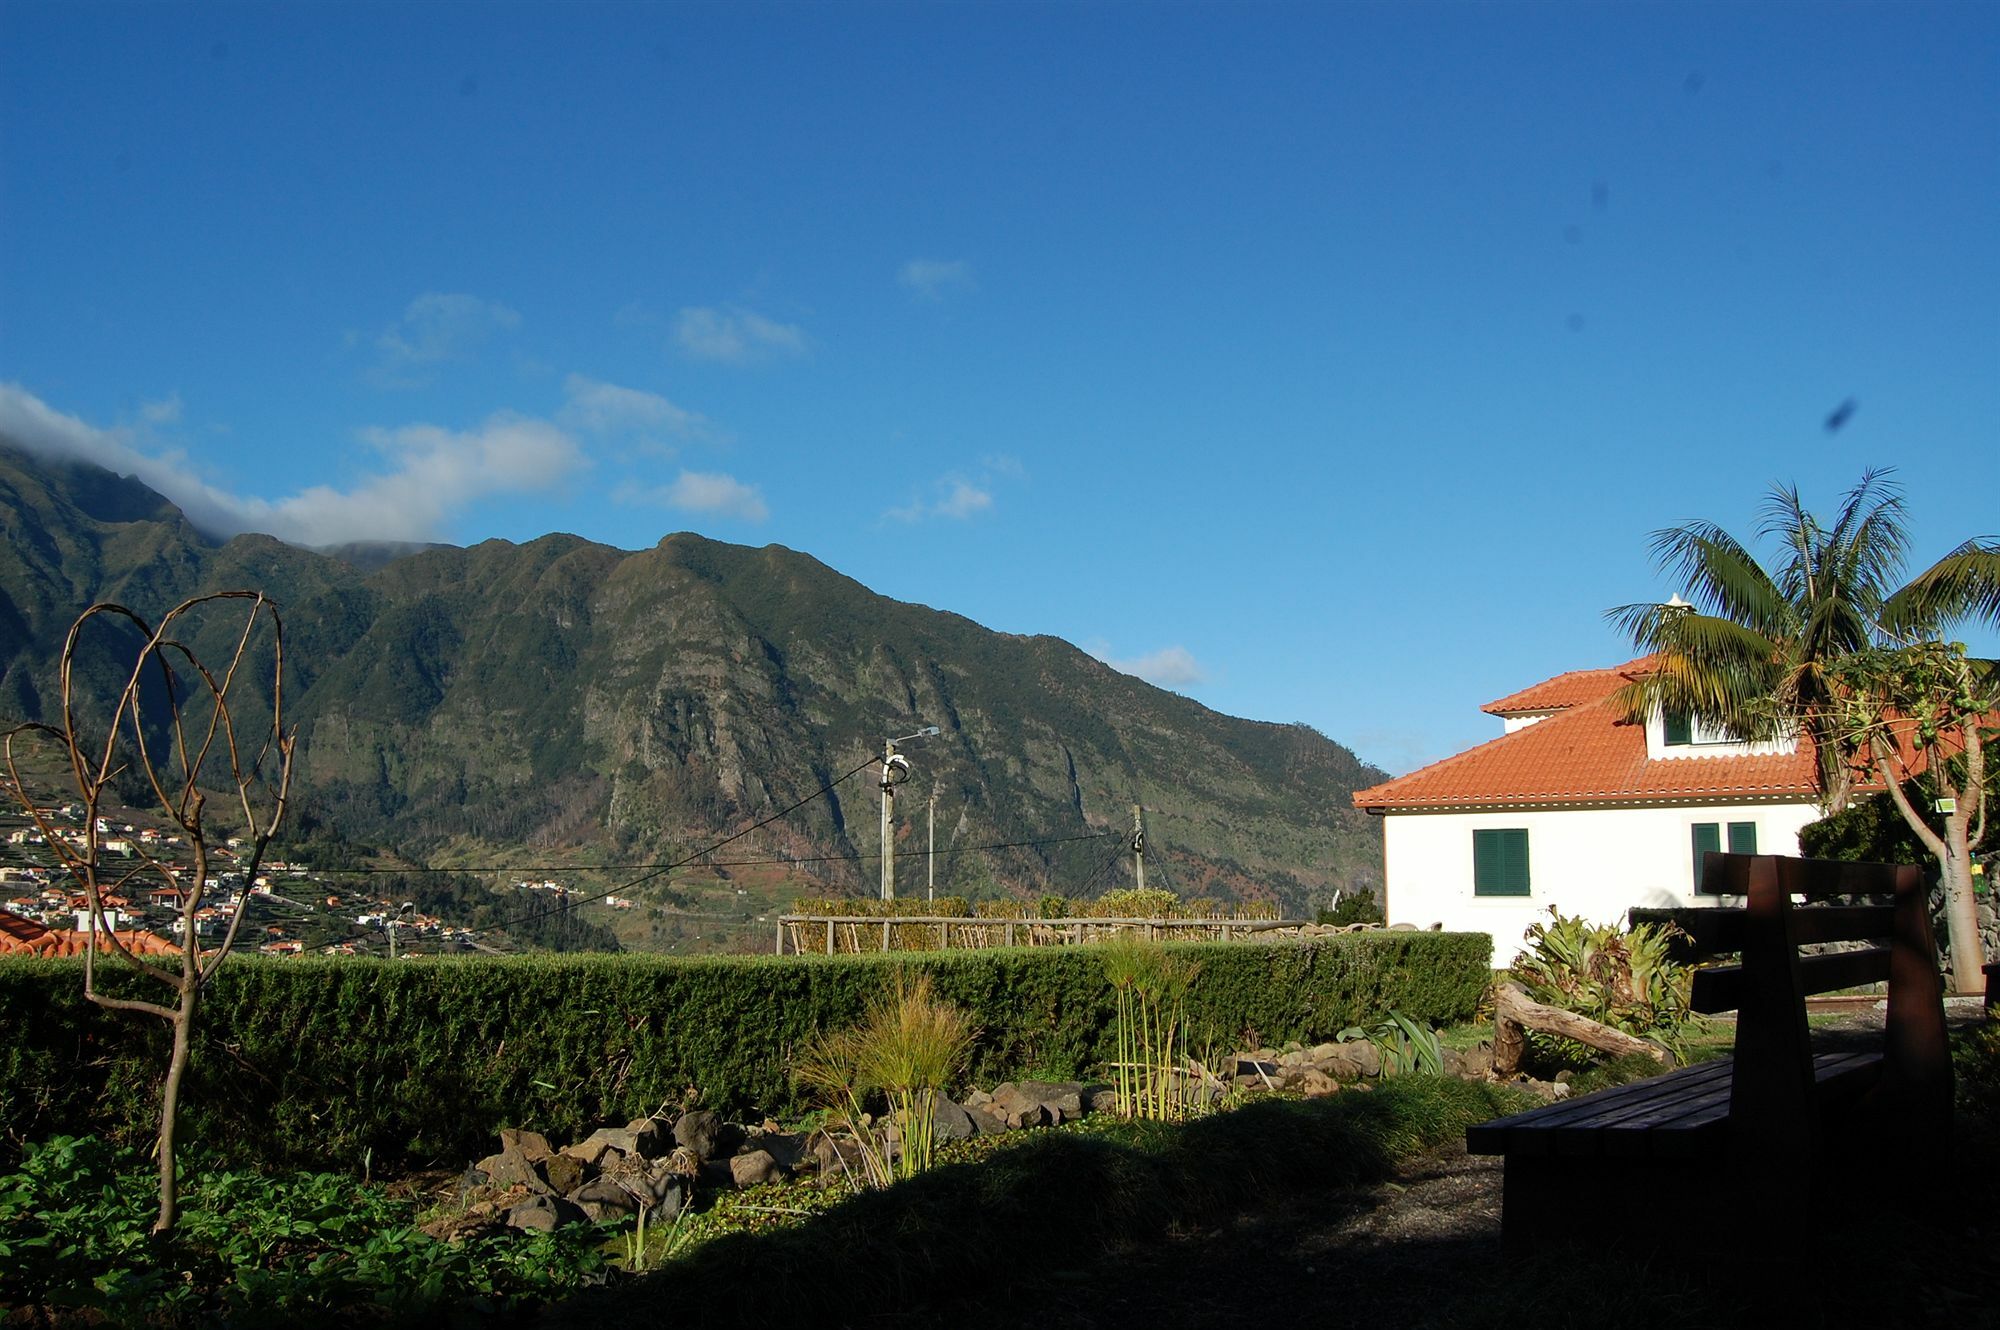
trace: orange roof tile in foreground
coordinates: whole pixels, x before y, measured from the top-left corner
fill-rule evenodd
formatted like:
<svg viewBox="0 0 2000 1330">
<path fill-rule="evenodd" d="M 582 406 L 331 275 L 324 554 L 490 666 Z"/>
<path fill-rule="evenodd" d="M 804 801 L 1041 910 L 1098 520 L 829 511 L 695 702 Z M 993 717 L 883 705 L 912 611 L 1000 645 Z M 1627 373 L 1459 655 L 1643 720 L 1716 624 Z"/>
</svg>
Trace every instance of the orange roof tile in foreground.
<svg viewBox="0 0 2000 1330">
<path fill-rule="evenodd" d="M 0 959 L 11 955 L 80 956 L 86 950 L 88 935 L 74 930 L 46 930 L 39 935 L 29 940 L 18 940 L 11 936 L 0 935 Z M 129 950 L 139 955 L 173 955 L 179 952 L 178 946 L 169 940 L 143 930 L 118 930 L 117 937 Z M 110 947 L 99 947 L 100 954 L 110 954 Z"/>
<path fill-rule="evenodd" d="M 1812 800 L 1815 796 L 1813 749 L 1804 739 L 1791 754 L 1696 758 L 1648 759 L 1645 726 L 1624 721 L 1611 699 L 1637 662 L 1613 669 L 1571 672 L 1486 707 L 1486 711 L 1562 708 L 1557 714 L 1407 775 L 1353 794 L 1354 805 L 1371 812 L 1534 805 L 1580 805 L 1707 801 Z M 1594 699 L 1582 694 L 1596 688 Z"/>
<path fill-rule="evenodd" d="M 45 925 L 4 909 L 0 909 L 0 948 L 4 948 L 9 942 L 20 943 L 29 942 L 49 932 Z"/>
</svg>

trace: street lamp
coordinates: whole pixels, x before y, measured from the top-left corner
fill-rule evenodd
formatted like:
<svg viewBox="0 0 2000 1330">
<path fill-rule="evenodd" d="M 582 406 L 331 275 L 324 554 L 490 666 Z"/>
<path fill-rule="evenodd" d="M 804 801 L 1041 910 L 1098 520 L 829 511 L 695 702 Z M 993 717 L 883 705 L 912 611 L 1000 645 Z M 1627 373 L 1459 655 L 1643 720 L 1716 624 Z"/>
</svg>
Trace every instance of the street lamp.
<svg viewBox="0 0 2000 1330">
<path fill-rule="evenodd" d="M 910 770 L 908 760 L 896 752 L 896 745 L 917 738 L 939 735 L 939 726 L 931 725 L 905 736 L 885 741 L 880 787 L 882 792 L 881 815 L 881 862 L 880 891 L 883 902 L 894 899 L 894 859 L 892 833 L 894 787 L 908 777 Z"/>
<path fill-rule="evenodd" d="M 403 920 L 407 915 L 415 911 L 416 907 L 413 902 L 403 902 L 388 920 L 389 957 L 393 962 L 397 957 L 397 931 Z"/>
</svg>

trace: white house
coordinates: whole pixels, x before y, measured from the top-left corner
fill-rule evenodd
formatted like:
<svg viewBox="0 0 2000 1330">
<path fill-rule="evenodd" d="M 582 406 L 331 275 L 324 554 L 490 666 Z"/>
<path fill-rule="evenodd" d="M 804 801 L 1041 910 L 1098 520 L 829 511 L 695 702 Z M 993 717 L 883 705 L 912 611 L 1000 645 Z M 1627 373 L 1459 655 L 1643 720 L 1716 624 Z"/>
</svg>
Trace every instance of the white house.
<svg viewBox="0 0 2000 1330">
<path fill-rule="evenodd" d="M 1797 854 L 1799 829 L 1818 819 L 1812 746 L 1798 738 L 1752 745 L 1670 716 L 1628 723 L 1613 698 L 1649 664 L 1645 657 L 1617 667 L 1567 672 L 1481 708 L 1503 721 L 1504 733 L 1492 741 L 1352 796 L 1356 806 L 1383 818 L 1387 922 L 1492 934 L 1496 966 L 1511 962 L 1530 923 L 1546 918 L 1549 907 L 1596 922 L 1622 921 L 1630 908 L 1692 905 L 1701 855 L 1710 850 Z"/>
</svg>

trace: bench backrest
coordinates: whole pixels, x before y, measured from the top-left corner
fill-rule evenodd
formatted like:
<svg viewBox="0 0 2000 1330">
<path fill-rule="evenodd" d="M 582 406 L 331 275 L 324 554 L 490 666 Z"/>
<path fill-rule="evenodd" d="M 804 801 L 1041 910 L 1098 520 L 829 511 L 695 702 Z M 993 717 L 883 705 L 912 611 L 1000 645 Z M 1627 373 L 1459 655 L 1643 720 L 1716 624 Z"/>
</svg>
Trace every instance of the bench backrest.
<svg viewBox="0 0 2000 1330">
<path fill-rule="evenodd" d="M 1739 953 L 1740 962 L 1696 971 L 1692 1004 L 1698 1012 L 1738 1011 L 1731 1119 L 1742 1138 L 1766 1143 L 1795 1134 L 1798 1148 L 1811 1148 L 1817 1125 L 1813 1062 L 1804 1003 L 1808 995 L 1887 980 L 1888 992 L 1881 1081 L 1870 1097 L 1879 1112 L 1925 1130 L 1937 1129 L 1949 1120 L 1950 1068 L 1942 1004 L 1942 986 L 1922 870 L 1913 866 L 1802 859 L 1782 856 L 1711 853 L 1705 856 L 1700 893 L 1741 900 L 1741 906 L 1675 912 L 1701 954 Z M 1868 942 L 1861 948 L 1801 957 L 1799 947 L 1828 942 Z"/>
</svg>

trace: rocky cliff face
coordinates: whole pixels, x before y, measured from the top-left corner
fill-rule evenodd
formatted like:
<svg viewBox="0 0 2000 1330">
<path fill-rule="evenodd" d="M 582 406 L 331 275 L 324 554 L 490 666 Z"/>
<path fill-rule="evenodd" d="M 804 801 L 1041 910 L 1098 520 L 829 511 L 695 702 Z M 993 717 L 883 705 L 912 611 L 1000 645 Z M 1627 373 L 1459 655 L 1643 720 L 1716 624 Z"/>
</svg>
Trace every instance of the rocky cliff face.
<svg viewBox="0 0 2000 1330">
<path fill-rule="evenodd" d="M 1129 871 L 1112 840 L 1067 839 L 1125 827 L 1134 801 L 1148 808 L 1150 864 L 1183 894 L 1277 900 L 1295 911 L 1330 886 L 1373 885 L 1380 837 L 1347 796 L 1383 775 L 1309 728 L 1233 719 L 1114 671 L 1059 639 L 993 633 L 959 616 L 885 599 L 794 550 L 730 546 L 683 533 L 633 553 L 565 536 L 423 550 L 371 567 L 252 536 L 213 542 L 145 487 L 88 467 L 52 467 L 0 448 L 0 714 L 35 716 L 50 704 L 55 656 L 72 615 L 93 599 L 115 598 L 151 614 L 198 590 L 256 585 L 280 599 L 287 623 L 293 711 L 303 734 L 300 780 L 317 813 L 351 839 L 424 854 L 444 845 L 583 847 L 652 856 L 706 843 L 810 796 L 880 751 L 881 739 L 936 723 L 943 733 L 909 749 L 918 771 L 904 789 L 906 814 L 936 793 L 939 849 L 1044 842 L 943 858 L 938 886 L 961 893 L 1099 892 Z M 877 842 L 874 780 L 864 772 L 744 843 L 747 852 L 833 860 L 806 870 L 839 887 L 873 881 Z"/>
</svg>

